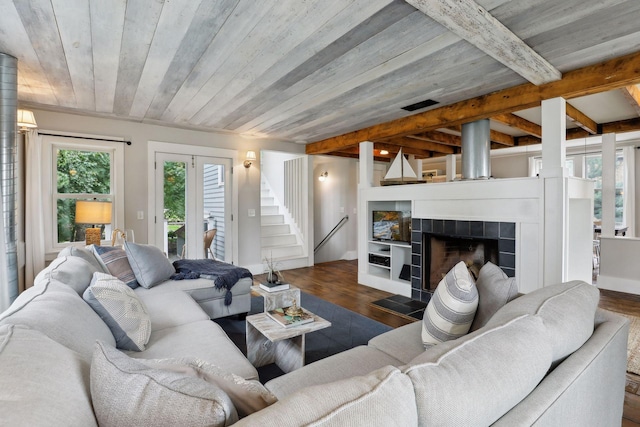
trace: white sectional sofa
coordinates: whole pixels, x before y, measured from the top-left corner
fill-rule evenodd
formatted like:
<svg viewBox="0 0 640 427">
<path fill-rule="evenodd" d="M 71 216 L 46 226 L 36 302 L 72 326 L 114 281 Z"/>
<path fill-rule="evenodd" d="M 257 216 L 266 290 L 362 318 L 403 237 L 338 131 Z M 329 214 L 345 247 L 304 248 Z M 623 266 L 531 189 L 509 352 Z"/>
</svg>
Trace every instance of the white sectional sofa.
<svg viewBox="0 0 640 427">
<path fill-rule="evenodd" d="M 599 290 L 587 283 L 571 282 L 548 287 L 520 297 L 501 307 L 483 327 L 461 338 L 423 349 L 420 321 L 373 338 L 367 346 L 357 347 L 311 364 L 262 385 L 258 383 L 256 370 L 186 291 L 136 292 L 150 317 L 150 335 L 143 351 L 119 351 L 112 331 L 81 296 L 96 277 L 96 268 L 77 256 L 65 256 L 40 273 L 35 286 L 22 293 L 9 309 L 0 315 L 0 424 L 13 426 L 180 425 L 298 426 L 303 425 L 342 426 L 492 425 L 505 426 L 620 426 L 624 394 L 628 321 L 623 317 L 598 309 Z"/>
</svg>

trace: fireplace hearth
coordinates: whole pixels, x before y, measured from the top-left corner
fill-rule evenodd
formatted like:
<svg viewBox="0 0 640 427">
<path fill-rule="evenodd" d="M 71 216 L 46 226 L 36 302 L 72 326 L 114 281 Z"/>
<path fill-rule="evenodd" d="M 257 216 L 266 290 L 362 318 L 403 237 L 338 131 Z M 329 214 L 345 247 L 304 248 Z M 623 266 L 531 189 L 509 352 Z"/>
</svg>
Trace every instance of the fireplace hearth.
<svg viewBox="0 0 640 427">
<path fill-rule="evenodd" d="M 412 266 L 411 270 L 412 300 L 428 301 L 435 288 L 443 276 L 454 265 L 461 260 L 476 265 L 477 271 L 485 262 L 490 261 L 501 267 L 506 274 L 511 277 L 515 277 L 515 223 L 507 222 L 466 221 L 452 220 L 422 219 L 412 218 Z"/>
</svg>

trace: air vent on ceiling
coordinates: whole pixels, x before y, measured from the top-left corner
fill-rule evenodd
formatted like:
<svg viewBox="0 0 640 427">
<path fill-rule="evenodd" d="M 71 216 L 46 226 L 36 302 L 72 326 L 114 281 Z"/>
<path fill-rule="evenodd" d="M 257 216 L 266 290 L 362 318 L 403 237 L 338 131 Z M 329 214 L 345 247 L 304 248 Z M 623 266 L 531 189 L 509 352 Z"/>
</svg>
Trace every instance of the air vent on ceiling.
<svg viewBox="0 0 640 427">
<path fill-rule="evenodd" d="M 413 111 L 425 108 L 434 105 L 438 104 L 440 102 L 430 99 L 429 99 L 416 103 L 415 103 L 401 108 L 404 110 L 409 111 Z"/>
</svg>

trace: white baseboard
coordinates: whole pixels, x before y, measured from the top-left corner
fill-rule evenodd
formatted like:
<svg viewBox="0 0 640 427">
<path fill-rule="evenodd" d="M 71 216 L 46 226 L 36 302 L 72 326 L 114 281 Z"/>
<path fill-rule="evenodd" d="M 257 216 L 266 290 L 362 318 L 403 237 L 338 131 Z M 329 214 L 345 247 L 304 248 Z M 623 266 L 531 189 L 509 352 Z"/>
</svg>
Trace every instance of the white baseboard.
<svg viewBox="0 0 640 427">
<path fill-rule="evenodd" d="M 341 259 L 346 260 L 354 260 L 358 258 L 358 256 L 357 251 L 349 251 L 345 253 Z"/>
</svg>

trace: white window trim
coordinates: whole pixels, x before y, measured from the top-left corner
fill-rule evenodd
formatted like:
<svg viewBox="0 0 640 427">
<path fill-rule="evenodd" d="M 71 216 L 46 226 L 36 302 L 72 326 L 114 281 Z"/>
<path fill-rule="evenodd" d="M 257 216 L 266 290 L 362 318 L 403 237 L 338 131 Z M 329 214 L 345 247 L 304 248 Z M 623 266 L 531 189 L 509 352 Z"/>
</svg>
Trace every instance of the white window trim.
<svg viewBox="0 0 640 427">
<path fill-rule="evenodd" d="M 45 228 L 46 232 L 44 236 L 45 244 L 45 260 L 51 260 L 56 257 L 58 252 L 68 246 L 84 246 L 84 242 L 58 243 L 56 238 L 57 230 L 57 217 L 56 206 L 54 202 L 55 188 L 54 170 L 56 172 L 54 149 L 61 148 L 76 150 L 83 150 L 110 152 L 112 156 L 111 173 L 113 183 L 110 196 L 112 199 L 114 211 L 113 228 L 125 229 L 124 216 L 124 144 L 116 142 L 94 141 L 90 139 L 80 139 L 57 136 L 42 135 L 42 187 L 47 197 L 43 198 L 43 209 L 50 214 L 44 216 Z M 87 135 L 80 135 L 87 138 L 113 138 L 107 136 Z M 101 243 L 110 244 L 110 238 Z"/>
</svg>

